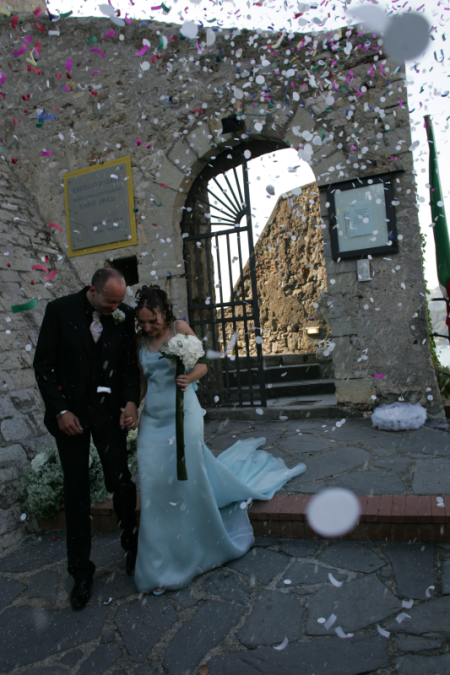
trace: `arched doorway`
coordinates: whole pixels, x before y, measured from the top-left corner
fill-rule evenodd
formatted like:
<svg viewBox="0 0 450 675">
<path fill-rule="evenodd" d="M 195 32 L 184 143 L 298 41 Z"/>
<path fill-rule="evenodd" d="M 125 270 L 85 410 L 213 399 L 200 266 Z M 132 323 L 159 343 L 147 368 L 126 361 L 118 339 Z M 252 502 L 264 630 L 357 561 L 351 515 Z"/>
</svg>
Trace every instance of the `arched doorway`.
<svg viewBox="0 0 450 675">
<path fill-rule="evenodd" d="M 267 394 L 270 400 L 276 398 L 275 391 L 285 391 L 281 396 L 293 397 L 304 394 L 318 394 L 310 380 L 307 392 L 291 380 L 321 378 L 319 365 L 311 365 L 314 359 L 305 358 L 305 342 L 309 342 L 309 352 L 315 351 L 317 336 L 308 336 L 311 324 L 303 331 L 305 311 L 299 301 L 304 299 L 298 289 L 290 289 L 286 281 L 285 259 L 280 263 L 275 253 L 264 254 L 263 248 L 272 249 L 266 240 L 273 217 L 267 218 L 267 207 L 263 212 L 266 226 L 258 242 L 260 230 L 252 228 L 252 220 L 259 207 L 256 196 L 274 213 L 282 200 L 283 221 L 288 223 L 284 230 L 280 251 L 292 260 L 288 265 L 294 284 L 311 287 L 311 279 L 317 272 L 308 257 L 308 267 L 299 274 L 299 252 L 307 243 L 297 241 L 289 222 L 300 220 L 299 209 L 314 210 L 320 224 L 320 207 L 314 175 L 305 163 L 310 179 L 299 183 L 287 173 L 281 182 L 280 197 L 271 200 L 265 189 L 267 173 L 255 167 L 267 161 L 275 167 L 278 160 L 288 170 L 282 156 L 286 154 L 291 164 L 299 165 L 296 152 L 285 143 L 255 141 L 228 148 L 216 158 L 212 159 L 196 178 L 185 203 L 182 224 L 183 248 L 187 285 L 189 322 L 206 347 L 217 354 L 223 353 L 233 335 L 237 338 L 226 358 L 215 358 L 199 392 L 200 400 L 206 407 L 243 405 L 266 406 L 265 367 L 267 378 Z M 270 323 L 280 326 L 270 336 L 265 283 L 271 285 L 270 298 L 277 306 L 270 308 Z M 298 186 L 308 184 L 308 195 L 315 187 L 313 208 Z M 289 372 L 276 372 L 273 366 L 288 362 L 287 357 L 278 355 L 289 353 Z M 255 184 L 260 172 L 264 188 L 255 192 Z M 298 332 L 287 336 L 284 324 L 297 324 L 288 328 Z M 249 171 L 251 178 L 254 205 L 250 204 Z M 322 259 L 321 275 L 326 278 L 325 263 Z M 268 343 L 278 331 L 278 343 Z M 277 283 L 282 297 L 277 301 Z M 313 219 L 308 217 L 308 223 L 314 230 Z M 293 229 L 301 229 L 298 221 Z M 273 233 L 268 237 L 273 245 Z M 306 221 L 303 210 L 300 217 Z M 327 334 L 321 329 L 321 338 Z M 287 378 L 278 382 L 280 376 Z"/>
</svg>

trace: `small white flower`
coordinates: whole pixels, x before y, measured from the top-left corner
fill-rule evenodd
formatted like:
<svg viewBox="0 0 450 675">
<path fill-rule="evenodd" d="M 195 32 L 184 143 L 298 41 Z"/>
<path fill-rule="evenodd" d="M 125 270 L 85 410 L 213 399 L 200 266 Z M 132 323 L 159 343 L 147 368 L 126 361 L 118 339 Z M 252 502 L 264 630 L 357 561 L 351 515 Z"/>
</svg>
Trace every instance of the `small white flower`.
<svg viewBox="0 0 450 675">
<path fill-rule="evenodd" d="M 33 470 L 37 472 L 47 461 L 49 457 L 48 453 L 44 452 L 40 452 L 31 462 L 31 466 Z"/>
<path fill-rule="evenodd" d="M 181 360 L 186 368 L 194 368 L 198 360 L 205 355 L 202 343 L 196 336 L 185 334 L 187 335 L 178 334 L 167 343 L 167 353 L 178 356 Z"/>
<path fill-rule="evenodd" d="M 112 313 L 112 317 L 116 325 L 123 322 L 125 319 L 125 314 L 122 310 L 117 309 Z"/>
</svg>

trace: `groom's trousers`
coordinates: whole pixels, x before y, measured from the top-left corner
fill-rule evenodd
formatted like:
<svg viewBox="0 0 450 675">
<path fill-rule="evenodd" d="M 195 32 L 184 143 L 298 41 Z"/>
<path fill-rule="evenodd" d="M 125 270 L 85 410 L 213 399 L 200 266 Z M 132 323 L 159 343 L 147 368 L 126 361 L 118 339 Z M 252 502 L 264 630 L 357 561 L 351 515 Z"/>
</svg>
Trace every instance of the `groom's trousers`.
<svg viewBox="0 0 450 675">
<path fill-rule="evenodd" d="M 66 523 L 68 563 L 68 571 L 77 581 L 91 578 L 95 571 L 95 564 L 90 560 L 91 544 L 90 492 L 89 479 L 89 448 L 91 435 L 100 457 L 103 467 L 106 489 L 113 494 L 113 506 L 122 530 L 121 543 L 125 551 L 137 552 L 136 486 L 132 481 L 127 462 L 126 433 L 120 429 L 117 418 L 104 405 L 93 406 L 89 405 L 83 414 L 79 416 L 84 433 L 76 436 L 68 436 L 57 430 L 55 436 L 64 475 L 64 507 Z"/>
</svg>

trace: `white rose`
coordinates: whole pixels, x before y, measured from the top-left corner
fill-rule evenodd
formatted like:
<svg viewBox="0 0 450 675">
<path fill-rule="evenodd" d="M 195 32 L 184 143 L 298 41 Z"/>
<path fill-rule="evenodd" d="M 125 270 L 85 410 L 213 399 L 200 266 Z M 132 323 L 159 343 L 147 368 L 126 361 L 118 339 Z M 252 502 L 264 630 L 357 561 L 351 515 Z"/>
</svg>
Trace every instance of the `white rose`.
<svg viewBox="0 0 450 675">
<path fill-rule="evenodd" d="M 47 452 L 41 452 L 32 460 L 31 465 L 32 469 L 37 472 L 47 461 L 49 456 Z"/>
</svg>

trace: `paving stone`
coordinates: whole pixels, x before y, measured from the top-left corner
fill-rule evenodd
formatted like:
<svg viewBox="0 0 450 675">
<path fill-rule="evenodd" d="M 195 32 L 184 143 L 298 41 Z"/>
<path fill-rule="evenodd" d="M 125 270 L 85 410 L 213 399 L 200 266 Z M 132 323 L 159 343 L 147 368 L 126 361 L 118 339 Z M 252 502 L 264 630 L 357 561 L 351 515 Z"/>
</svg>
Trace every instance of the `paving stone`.
<svg viewBox="0 0 450 675">
<path fill-rule="evenodd" d="M 380 575 L 385 578 L 393 576 L 392 575 L 391 570 L 386 566 L 385 568 L 380 571 Z"/>
<path fill-rule="evenodd" d="M 346 488 L 357 494 L 363 495 L 402 494 L 405 490 L 405 485 L 398 475 L 392 472 L 378 472 L 367 471 L 348 474 L 337 478 L 330 482 L 330 486 Z"/>
<path fill-rule="evenodd" d="M 440 649 L 444 641 L 409 635 L 397 635 L 395 642 L 398 649 L 404 652 L 428 650 L 429 649 Z"/>
<path fill-rule="evenodd" d="M 29 587 L 28 598 L 44 598 L 49 600 L 53 605 L 58 597 L 60 577 L 59 573 L 53 570 L 42 570 L 31 577 Z"/>
<path fill-rule="evenodd" d="M 248 648 L 255 648 L 261 645 L 267 646 L 280 644 L 286 636 L 291 641 L 299 640 L 301 636 L 303 611 L 299 601 L 291 595 L 265 589 L 258 597 L 250 615 L 237 634 L 239 641 Z"/>
<path fill-rule="evenodd" d="M 330 571 L 329 568 L 324 567 L 317 564 L 315 560 L 314 561 L 294 562 L 283 575 L 283 579 L 278 582 L 277 586 L 284 588 L 301 585 L 313 585 L 321 583 L 329 583 L 328 575 Z M 335 573 L 334 576 L 339 580 L 345 580 L 348 576 Z M 284 578 L 289 579 L 292 583 L 288 587 L 283 580 Z"/>
<path fill-rule="evenodd" d="M 444 675 L 450 673 L 450 652 L 442 655 L 420 656 L 411 656 L 407 655 L 399 657 L 396 661 L 396 667 L 398 675 Z"/>
<path fill-rule="evenodd" d="M 330 431 L 330 437 L 340 441 L 359 441 L 363 443 L 368 439 L 376 439 L 383 438 L 383 432 L 372 428 L 359 425 L 350 425 L 346 424 L 343 426 L 334 430 L 336 431 Z"/>
<path fill-rule="evenodd" d="M 384 566 L 385 562 L 369 548 L 355 542 L 339 542 L 325 548 L 319 555 L 317 559 L 332 566 L 342 569 L 346 569 L 358 572 L 370 573 L 375 571 Z"/>
<path fill-rule="evenodd" d="M 208 592 L 220 597 L 225 600 L 239 604 L 244 606 L 248 605 L 251 595 L 251 591 L 247 585 L 232 571 L 225 568 L 215 572 L 203 582 L 203 589 Z"/>
<path fill-rule="evenodd" d="M 429 459 L 420 459 L 416 460 L 416 466 L 412 485 L 412 489 L 415 494 L 424 495 L 450 494 L 450 459 L 437 459 L 431 458 Z"/>
<path fill-rule="evenodd" d="M 69 671 L 65 668 L 58 666 L 34 666 L 24 671 L 23 675 L 68 675 Z"/>
<path fill-rule="evenodd" d="M 111 644 L 103 645 L 97 647 L 82 664 L 78 670 L 76 675 L 92 675 L 92 673 L 102 673 L 112 666 L 116 661 L 122 657 L 122 652 L 118 644 L 112 643 Z"/>
<path fill-rule="evenodd" d="M 65 535 L 61 536 L 60 531 L 54 534 L 58 537 L 56 541 L 51 540 L 52 533 L 45 534 L 40 541 L 38 538 L 32 540 L 30 543 L 26 543 L 18 549 L 0 560 L 0 572 L 8 572 L 17 573 L 30 571 L 52 563 L 60 561 L 66 557 L 66 548 Z"/>
<path fill-rule="evenodd" d="M 255 537 L 255 545 L 257 546 L 266 547 L 264 548 L 278 546 L 281 542 L 282 540 L 280 538 L 270 537 Z"/>
<path fill-rule="evenodd" d="M 302 673 L 320 675 L 359 675 L 364 673 L 373 672 L 380 668 L 390 667 L 386 654 L 387 639 L 377 636 L 355 636 L 350 640 L 344 640 L 335 637 L 330 639 L 307 643 L 289 645 L 283 650 L 279 652 L 270 647 L 263 647 L 250 652 L 246 651 L 213 657 L 208 663 L 209 675 L 290 675 Z"/>
<path fill-rule="evenodd" d="M 246 610 L 238 605 L 233 606 L 215 601 L 207 600 L 188 622 L 176 634 L 167 648 L 163 658 L 163 669 L 171 675 L 184 675 L 197 665 L 206 654 L 224 638 Z"/>
<path fill-rule="evenodd" d="M 442 595 L 450 594 L 450 560 L 446 560 L 443 564 L 442 571 Z"/>
<path fill-rule="evenodd" d="M 434 632 L 438 636 L 444 635 L 450 639 L 450 624 L 449 620 L 450 612 L 450 596 L 446 596 L 433 600 L 429 601 L 413 607 L 408 610 L 404 610 L 412 619 L 406 619 L 400 624 L 395 620 L 386 629 L 392 632 L 407 633 L 417 635 L 427 635 Z"/>
<path fill-rule="evenodd" d="M 160 672 L 153 668 L 148 664 L 144 664 L 136 667 L 133 672 L 133 675 L 161 675 Z"/>
<path fill-rule="evenodd" d="M 16 580 L 5 577 L 0 577 L 0 611 L 2 610 L 26 589 L 25 585 Z"/>
<path fill-rule="evenodd" d="M 300 540 L 284 540 L 281 545 L 281 550 L 286 553 L 294 557 L 301 558 L 312 556 L 314 556 L 320 545 L 319 543 Z"/>
<path fill-rule="evenodd" d="M 120 534 L 117 532 L 99 532 L 92 535 L 91 541 L 91 550 L 111 544 L 118 541 L 120 542 Z"/>
<path fill-rule="evenodd" d="M 112 671 L 111 675 L 127 675 L 124 670 L 120 669 L 121 670 L 116 670 Z"/>
<path fill-rule="evenodd" d="M 319 438 L 312 436 L 301 435 L 303 436 L 296 435 L 285 438 L 278 441 L 277 445 L 281 448 L 289 452 L 298 454 L 318 452 L 336 444 L 332 439 L 326 438 Z"/>
<path fill-rule="evenodd" d="M 178 619 L 177 613 L 168 599 L 162 596 L 149 595 L 144 597 L 142 601 L 138 600 L 122 604 L 118 609 L 115 616 L 115 622 L 132 660 L 136 662 L 144 662 L 152 649 L 161 637 Z"/>
<path fill-rule="evenodd" d="M 91 588 L 91 602 L 101 601 L 106 602 L 111 598 L 115 600 L 133 595 L 137 595 L 138 592 L 133 578 L 125 574 L 113 572 L 108 574 L 100 575 L 95 573 L 93 584 Z M 67 577 L 64 584 L 69 595 L 74 585 L 74 581 L 72 577 Z"/>
<path fill-rule="evenodd" d="M 373 462 L 374 466 L 389 470 L 402 472 L 407 471 L 410 465 L 411 461 L 409 458 L 401 457 L 384 457 L 386 458 L 379 459 Z"/>
<path fill-rule="evenodd" d="M 69 652 L 60 658 L 60 663 L 70 668 L 78 663 L 83 656 L 82 650 L 76 648 L 76 650 Z"/>
<path fill-rule="evenodd" d="M 193 606 L 197 604 L 197 602 L 191 595 L 190 591 L 188 589 L 184 589 L 179 591 L 168 592 L 166 596 L 171 597 L 177 602 L 185 608 Z"/>
<path fill-rule="evenodd" d="M 113 642 L 114 638 L 115 632 L 114 630 L 108 630 L 103 633 L 100 639 L 100 644 L 107 644 Z"/>
<path fill-rule="evenodd" d="M 397 592 L 407 598 L 422 599 L 426 599 L 426 590 L 430 585 L 434 585 L 434 559 L 435 549 L 434 545 L 428 544 L 412 544 L 412 545 L 397 543 L 384 545 L 384 550 L 392 564 L 396 581 L 397 588 Z"/>
<path fill-rule="evenodd" d="M 428 430 L 419 430 L 414 433 L 399 432 L 394 436 L 389 436 L 385 438 L 369 439 L 364 444 L 374 447 L 393 449 L 409 455 L 413 453 L 426 454 L 431 456 L 436 455 L 448 457 L 450 454 L 450 434 L 439 431 L 426 429 Z"/>
<path fill-rule="evenodd" d="M 52 611 L 37 609 L 22 605 L 15 607 L 7 608 L 0 616 L 0 634 L 2 638 L 0 645 L 0 672 L 38 662 L 59 651 L 63 651 L 98 638 L 101 632 L 108 611 L 108 607 L 98 606 L 86 606 L 82 612 L 75 612 L 71 609 Z"/>
<path fill-rule="evenodd" d="M 370 454 L 366 451 L 356 447 L 339 447 L 312 457 L 308 458 L 307 468 L 305 473 L 293 479 L 290 483 L 291 488 L 296 486 L 330 477 L 361 465 L 365 462 L 370 460 Z"/>
<path fill-rule="evenodd" d="M 125 556 L 126 554 L 120 543 L 120 539 L 119 541 L 112 542 L 106 545 L 93 548 L 91 552 L 91 560 L 93 561 L 97 568 L 107 565 L 118 560 L 122 560 L 125 568 Z"/>
<path fill-rule="evenodd" d="M 319 589 L 312 597 L 309 602 L 306 630 L 309 635 L 324 635 L 329 634 L 324 625 L 318 623 L 317 619 L 322 617 L 326 619 L 334 612 L 338 619 L 331 630 L 340 625 L 346 633 L 365 628 L 388 617 L 401 609 L 401 603 L 379 579 L 374 573 L 344 584 L 339 589 L 330 584 Z"/>
<path fill-rule="evenodd" d="M 257 547 L 252 549 L 244 556 L 227 564 L 231 568 L 247 576 L 256 578 L 257 580 L 266 585 L 278 574 L 284 570 L 289 562 L 289 560 L 285 555 L 269 550 Z"/>
</svg>

